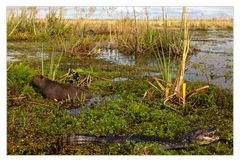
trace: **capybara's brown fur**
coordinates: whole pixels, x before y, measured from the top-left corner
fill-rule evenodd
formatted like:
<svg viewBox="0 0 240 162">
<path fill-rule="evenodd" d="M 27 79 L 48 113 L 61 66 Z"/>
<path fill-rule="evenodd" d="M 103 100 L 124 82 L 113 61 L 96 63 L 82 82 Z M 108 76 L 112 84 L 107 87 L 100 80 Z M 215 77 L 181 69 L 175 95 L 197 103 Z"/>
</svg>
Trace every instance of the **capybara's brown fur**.
<svg viewBox="0 0 240 162">
<path fill-rule="evenodd" d="M 80 96 L 85 99 L 87 99 L 91 98 L 91 96 L 89 91 L 87 88 L 79 87 L 71 85 L 62 84 L 55 81 L 53 81 L 41 75 L 37 75 L 33 77 L 33 80 L 32 84 L 37 87 L 41 90 L 44 97 L 51 99 L 56 99 L 60 100 L 67 99 L 73 99 L 80 98 Z"/>
</svg>

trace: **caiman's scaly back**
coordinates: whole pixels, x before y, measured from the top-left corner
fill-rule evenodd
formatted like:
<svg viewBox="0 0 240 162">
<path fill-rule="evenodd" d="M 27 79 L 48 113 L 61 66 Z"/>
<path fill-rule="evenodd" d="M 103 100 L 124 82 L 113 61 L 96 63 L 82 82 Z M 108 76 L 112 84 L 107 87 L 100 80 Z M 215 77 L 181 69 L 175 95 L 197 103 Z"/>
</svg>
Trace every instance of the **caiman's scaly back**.
<svg viewBox="0 0 240 162">
<path fill-rule="evenodd" d="M 87 143 L 97 144 L 106 143 L 115 143 L 113 142 L 119 143 L 123 143 L 127 141 L 142 142 L 148 142 L 157 143 L 161 148 L 168 149 L 174 149 L 185 148 L 197 145 L 202 145 L 209 144 L 218 140 L 219 138 L 218 136 L 214 136 L 215 132 L 216 133 L 217 129 L 213 128 L 211 129 L 197 129 L 190 132 L 185 135 L 182 139 L 183 140 L 173 140 L 163 139 L 157 136 L 143 136 L 139 135 L 125 136 L 110 136 L 100 137 L 88 135 L 64 135 L 60 138 L 57 140 L 57 144 L 60 148 L 64 147 L 68 145 L 79 145 Z"/>
</svg>

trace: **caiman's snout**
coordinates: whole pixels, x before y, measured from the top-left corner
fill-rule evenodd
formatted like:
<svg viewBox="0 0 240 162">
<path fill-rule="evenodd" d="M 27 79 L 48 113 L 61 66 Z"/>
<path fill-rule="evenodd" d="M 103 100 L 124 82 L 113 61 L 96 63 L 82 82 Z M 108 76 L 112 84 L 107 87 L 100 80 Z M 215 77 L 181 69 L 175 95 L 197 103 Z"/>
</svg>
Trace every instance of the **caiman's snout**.
<svg viewBox="0 0 240 162">
<path fill-rule="evenodd" d="M 209 144 L 218 140 L 219 140 L 219 136 L 215 135 L 215 133 L 219 131 L 217 130 L 219 129 L 213 128 L 209 129 L 202 129 L 198 134 L 196 137 L 196 142 L 201 145 L 208 144 Z"/>
</svg>

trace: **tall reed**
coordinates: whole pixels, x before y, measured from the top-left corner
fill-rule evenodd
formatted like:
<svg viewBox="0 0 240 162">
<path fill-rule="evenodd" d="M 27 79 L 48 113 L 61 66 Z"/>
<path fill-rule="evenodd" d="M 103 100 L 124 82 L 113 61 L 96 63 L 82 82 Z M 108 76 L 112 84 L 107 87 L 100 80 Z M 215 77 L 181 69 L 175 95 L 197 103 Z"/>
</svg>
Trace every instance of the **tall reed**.
<svg viewBox="0 0 240 162">
<path fill-rule="evenodd" d="M 7 23 L 7 28 L 8 38 L 15 34 L 19 36 L 19 37 L 23 36 L 27 37 L 24 39 L 28 39 L 27 36 L 31 37 L 31 33 L 33 36 L 37 36 L 36 20 L 36 16 L 38 12 L 37 8 L 35 7 L 21 7 L 20 12 L 21 13 L 19 16 L 18 12 L 19 8 L 18 10 L 9 9 Z M 25 35 L 23 34 L 22 36 L 21 33 L 25 33 Z M 26 36 L 26 33 L 27 34 L 29 35 Z"/>
<path fill-rule="evenodd" d="M 174 55 L 180 55 L 182 49 L 181 40 L 181 33 L 168 27 L 165 22 L 162 27 L 163 28 L 158 28 L 152 25 L 151 24 L 149 18 L 147 8 L 145 11 L 146 19 L 144 20 L 139 20 L 136 15 L 137 15 L 135 10 L 133 7 L 133 12 L 134 18 L 132 19 L 124 19 L 119 21 L 114 29 L 115 30 L 117 30 L 116 33 L 120 33 L 122 34 L 118 34 L 114 37 L 114 41 L 116 42 L 118 49 L 122 52 L 130 55 L 134 54 L 135 56 L 142 55 L 151 55 L 153 56 L 156 50 L 163 51 L 168 54 L 170 52 Z"/>
<path fill-rule="evenodd" d="M 152 79 L 156 82 L 157 86 L 150 82 L 149 83 L 152 87 L 160 92 L 166 93 L 165 94 L 164 104 L 172 109 L 176 111 L 176 109 L 172 108 L 172 104 L 170 107 L 167 103 L 168 101 L 182 105 L 182 110 L 187 111 L 186 102 L 187 99 L 193 95 L 206 90 L 210 87 L 208 86 L 201 87 L 199 88 L 194 90 L 187 93 L 187 85 L 184 80 L 185 69 L 189 48 L 190 41 L 188 31 L 186 13 L 186 7 L 183 7 L 182 21 L 183 23 L 183 38 L 182 45 L 183 49 L 181 58 L 180 62 L 178 66 L 178 71 L 174 82 L 172 82 L 172 78 L 173 76 L 170 69 L 173 65 L 173 64 L 170 60 L 171 57 L 167 58 L 170 59 L 167 61 L 164 51 L 158 52 L 156 56 L 157 59 L 159 63 L 159 67 L 161 74 L 161 78 L 155 77 Z M 147 94 L 145 93 L 144 97 Z M 160 54 L 161 52 L 162 56 Z"/>
</svg>

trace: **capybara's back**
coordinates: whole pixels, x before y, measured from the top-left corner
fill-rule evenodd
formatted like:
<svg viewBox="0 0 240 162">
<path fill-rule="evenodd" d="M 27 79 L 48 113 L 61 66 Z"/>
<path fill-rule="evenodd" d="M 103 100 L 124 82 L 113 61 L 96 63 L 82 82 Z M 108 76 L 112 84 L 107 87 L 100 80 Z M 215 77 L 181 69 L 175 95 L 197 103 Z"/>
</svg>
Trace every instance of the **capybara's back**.
<svg viewBox="0 0 240 162">
<path fill-rule="evenodd" d="M 92 98 L 88 89 L 71 85 L 62 84 L 55 81 L 53 81 L 41 75 L 37 75 L 33 77 L 33 85 L 37 87 L 41 90 L 44 97 L 51 99 L 57 99 L 61 100 L 66 99 L 75 99 L 80 97 L 84 99 L 87 99 Z"/>
</svg>

